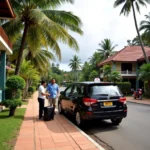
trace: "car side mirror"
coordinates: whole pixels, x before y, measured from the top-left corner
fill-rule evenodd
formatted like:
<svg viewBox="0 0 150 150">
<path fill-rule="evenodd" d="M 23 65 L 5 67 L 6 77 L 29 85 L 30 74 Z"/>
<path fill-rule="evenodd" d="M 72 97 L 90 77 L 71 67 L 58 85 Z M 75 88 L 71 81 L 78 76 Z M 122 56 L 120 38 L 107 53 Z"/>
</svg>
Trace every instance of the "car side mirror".
<svg viewBox="0 0 150 150">
<path fill-rule="evenodd" d="M 66 93 L 63 91 L 61 91 L 60 94 L 63 95 Z"/>
</svg>

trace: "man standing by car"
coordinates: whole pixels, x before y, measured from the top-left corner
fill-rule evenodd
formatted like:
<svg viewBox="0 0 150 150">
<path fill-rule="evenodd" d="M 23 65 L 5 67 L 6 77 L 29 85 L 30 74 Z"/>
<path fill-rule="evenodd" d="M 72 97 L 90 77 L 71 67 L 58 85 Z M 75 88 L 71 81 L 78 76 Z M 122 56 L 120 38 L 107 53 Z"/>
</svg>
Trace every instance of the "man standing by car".
<svg viewBox="0 0 150 150">
<path fill-rule="evenodd" d="M 44 107 L 45 100 L 45 96 L 49 96 L 49 94 L 47 93 L 45 93 L 45 89 L 46 83 L 45 81 L 42 81 L 41 84 L 38 89 L 38 95 L 39 109 L 39 119 L 42 119 L 43 115 Z"/>
<path fill-rule="evenodd" d="M 56 101 L 57 97 L 58 99 L 59 91 L 59 86 L 54 82 L 56 82 L 54 78 L 52 79 L 50 84 L 48 84 L 47 89 L 47 90 L 49 93 L 50 94 L 49 99 L 50 106 L 53 106 L 54 107 L 54 111 L 55 113 Z"/>
</svg>

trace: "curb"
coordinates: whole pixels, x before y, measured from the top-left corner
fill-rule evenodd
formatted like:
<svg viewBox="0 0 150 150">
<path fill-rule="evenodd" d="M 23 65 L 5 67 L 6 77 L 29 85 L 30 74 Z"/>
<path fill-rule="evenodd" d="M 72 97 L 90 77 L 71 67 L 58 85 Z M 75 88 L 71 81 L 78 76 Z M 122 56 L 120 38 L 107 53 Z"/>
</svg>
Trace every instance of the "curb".
<svg viewBox="0 0 150 150">
<path fill-rule="evenodd" d="M 150 104 L 147 104 L 135 102 L 131 101 L 126 101 L 129 103 L 133 103 L 146 106 L 150 106 Z"/>
<path fill-rule="evenodd" d="M 72 125 L 82 134 L 89 140 L 100 150 L 106 150 L 96 142 L 88 135 L 79 128 L 76 126 L 68 119 L 64 116 L 65 119 Z"/>
</svg>

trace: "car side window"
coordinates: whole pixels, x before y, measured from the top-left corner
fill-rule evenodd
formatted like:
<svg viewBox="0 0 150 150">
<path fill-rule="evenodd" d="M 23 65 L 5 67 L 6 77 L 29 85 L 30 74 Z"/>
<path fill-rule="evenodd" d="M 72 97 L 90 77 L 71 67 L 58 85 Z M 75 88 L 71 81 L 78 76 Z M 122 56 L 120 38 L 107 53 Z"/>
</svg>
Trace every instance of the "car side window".
<svg viewBox="0 0 150 150">
<path fill-rule="evenodd" d="M 71 96 L 75 96 L 76 92 L 77 94 L 77 90 L 76 86 L 73 86 L 69 87 L 66 91 L 66 96 L 71 97 Z"/>
<path fill-rule="evenodd" d="M 71 92 L 72 88 L 72 86 L 68 88 L 65 93 L 67 97 L 68 97 Z"/>
<path fill-rule="evenodd" d="M 85 86 L 83 85 L 78 85 L 77 87 L 77 91 L 78 95 L 84 95 L 85 93 Z"/>
</svg>

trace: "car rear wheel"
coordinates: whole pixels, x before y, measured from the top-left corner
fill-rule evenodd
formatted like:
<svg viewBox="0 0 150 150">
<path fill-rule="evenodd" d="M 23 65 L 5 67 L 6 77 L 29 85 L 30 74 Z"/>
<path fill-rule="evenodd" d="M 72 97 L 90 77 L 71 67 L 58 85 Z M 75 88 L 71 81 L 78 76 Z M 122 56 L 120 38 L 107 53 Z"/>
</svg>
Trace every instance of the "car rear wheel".
<svg viewBox="0 0 150 150">
<path fill-rule="evenodd" d="M 83 121 L 81 115 L 79 111 L 76 111 L 75 114 L 75 121 L 77 125 L 77 126 L 81 127 L 83 125 Z"/>
<path fill-rule="evenodd" d="M 111 119 L 111 121 L 113 124 L 114 125 L 118 125 L 122 122 L 122 118 L 117 118 L 119 119 Z"/>
<path fill-rule="evenodd" d="M 64 113 L 64 109 L 63 111 L 62 107 L 60 102 L 58 105 L 58 108 L 59 114 L 63 114 Z"/>
</svg>

